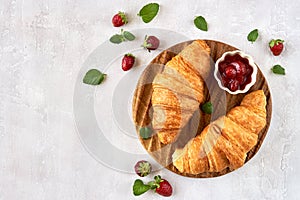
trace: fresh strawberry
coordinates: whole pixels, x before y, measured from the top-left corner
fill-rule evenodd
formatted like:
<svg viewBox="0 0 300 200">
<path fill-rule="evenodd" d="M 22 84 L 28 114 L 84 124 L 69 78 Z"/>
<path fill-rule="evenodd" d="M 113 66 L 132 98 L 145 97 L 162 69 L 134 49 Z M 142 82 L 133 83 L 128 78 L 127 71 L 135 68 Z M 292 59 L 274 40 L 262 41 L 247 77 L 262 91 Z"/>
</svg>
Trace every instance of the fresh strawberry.
<svg viewBox="0 0 300 200">
<path fill-rule="evenodd" d="M 129 54 L 125 54 L 122 60 L 122 68 L 125 72 L 126 71 L 130 70 L 133 66 L 135 62 L 135 58 L 132 54 L 128 53 Z"/>
<path fill-rule="evenodd" d="M 271 50 L 274 56 L 276 56 L 280 55 L 283 50 L 284 46 L 283 44 L 284 40 L 278 39 L 274 40 L 273 38 L 269 43 L 270 50 Z"/>
<path fill-rule="evenodd" d="M 142 47 L 146 48 L 150 53 L 150 50 L 156 50 L 159 46 L 160 42 L 158 38 L 154 36 L 147 36 L 146 34 Z"/>
<path fill-rule="evenodd" d="M 154 177 L 155 181 L 155 184 L 153 185 L 156 185 L 155 190 L 155 192 L 163 196 L 164 196 L 168 197 L 172 195 L 172 187 L 168 181 L 164 179 L 160 178 L 162 177 L 160 176 L 159 175 Z M 152 187 L 153 189 L 153 186 Z"/>
<path fill-rule="evenodd" d="M 152 169 L 152 168 L 151 164 L 147 161 L 143 160 L 139 161 L 138 161 L 134 167 L 136 174 L 142 177 L 144 177 L 151 173 Z"/>
<path fill-rule="evenodd" d="M 120 10 L 118 13 L 113 16 L 112 21 L 113 26 L 118 27 L 122 26 L 123 25 L 128 23 L 127 18 L 124 12 L 120 12 Z"/>
<path fill-rule="evenodd" d="M 161 195 L 164 196 L 168 197 L 172 195 L 172 187 L 168 181 L 164 179 L 162 179 L 161 183 L 160 181 L 160 185 L 157 189 L 156 187 L 156 192 Z"/>
<path fill-rule="evenodd" d="M 171 196 L 173 191 L 171 184 L 166 180 L 161 178 L 161 177 L 162 176 L 158 175 L 154 177 L 154 181 L 149 182 L 148 185 L 150 185 L 151 189 L 153 189 L 156 193 L 161 195 L 167 197 Z"/>
</svg>

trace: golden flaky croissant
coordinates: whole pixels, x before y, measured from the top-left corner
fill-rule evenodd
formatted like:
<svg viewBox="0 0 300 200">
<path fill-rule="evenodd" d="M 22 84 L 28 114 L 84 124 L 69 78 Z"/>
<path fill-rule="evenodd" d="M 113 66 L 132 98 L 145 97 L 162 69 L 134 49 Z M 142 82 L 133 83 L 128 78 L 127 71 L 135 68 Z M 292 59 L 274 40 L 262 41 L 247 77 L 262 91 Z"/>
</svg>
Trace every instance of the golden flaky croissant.
<svg viewBox="0 0 300 200">
<path fill-rule="evenodd" d="M 204 77 L 208 75 L 210 67 L 210 49 L 204 41 L 200 40 L 196 40 L 186 47 L 177 55 L 167 62 L 162 73 L 156 75 L 152 83 L 153 91 L 151 100 L 152 104 L 153 112 L 152 126 L 159 138 L 160 142 L 167 144 L 174 142 L 178 136 L 179 132 L 187 123 L 195 111 L 199 108 L 199 104 L 204 101 L 204 82 L 200 74 Z"/>
<path fill-rule="evenodd" d="M 181 173 L 197 174 L 205 172 L 219 172 L 228 167 L 231 169 L 236 169 L 242 166 L 244 163 L 248 152 L 256 145 L 259 133 L 266 126 L 266 97 L 261 89 L 245 95 L 240 105 L 235 107 L 228 112 L 226 116 L 222 116 L 215 121 L 209 124 L 201 133 L 201 134 L 190 140 L 183 149 L 176 149 L 173 155 L 173 164 Z"/>
</svg>

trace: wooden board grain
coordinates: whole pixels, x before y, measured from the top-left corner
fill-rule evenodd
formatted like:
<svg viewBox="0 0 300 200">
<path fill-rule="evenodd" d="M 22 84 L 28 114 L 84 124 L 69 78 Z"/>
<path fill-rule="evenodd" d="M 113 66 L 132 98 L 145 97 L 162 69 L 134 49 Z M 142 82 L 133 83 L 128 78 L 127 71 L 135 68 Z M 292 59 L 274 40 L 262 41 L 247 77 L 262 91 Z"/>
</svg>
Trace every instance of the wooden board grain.
<svg viewBox="0 0 300 200">
<path fill-rule="evenodd" d="M 176 148 L 181 148 L 192 138 L 201 133 L 204 127 L 208 125 L 212 121 L 223 115 L 233 107 L 239 105 L 245 94 L 232 95 L 219 88 L 216 81 L 213 76 L 213 72 L 214 62 L 224 53 L 228 51 L 237 50 L 237 48 L 221 42 L 210 40 L 205 40 L 205 41 L 211 49 L 211 74 L 206 81 L 206 86 L 205 90 L 206 100 L 212 102 L 214 106 L 214 113 L 211 115 L 203 113 L 200 109 L 194 113 L 188 124 L 183 129 L 184 134 L 180 134 L 179 138 L 174 143 L 167 145 L 161 144 L 155 134 L 149 139 L 145 140 L 140 137 L 140 141 L 144 147 L 155 160 L 168 169 L 173 172 L 183 176 L 198 178 L 202 178 L 215 177 L 229 173 L 231 170 L 227 168 L 221 172 L 215 173 L 210 172 L 193 175 L 179 172 L 172 164 L 172 154 Z M 154 58 L 144 71 L 140 78 L 135 91 L 132 108 L 134 122 L 135 122 L 137 133 L 139 136 L 139 128 L 146 126 L 151 128 L 151 119 L 152 113 L 151 104 L 152 86 L 151 84 L 156 74 L 162 72 L 164 65 L 173 57 L 178 54 L 181 50 L 193 41 L 188 41 L 176 45 L 164 51 Z M 257 153 L 267 133 L 270 124 L 272 112 L 272 103 L 270 91 L 266 80 L 258 66 L 257 81 L 248 92 L 262 89 L 266 95 L 267 101 L 267 123 L 263 130 L 259 133 L 257 145 L 252 148 L 247 154 L 246 163 Z"/>
</svg>

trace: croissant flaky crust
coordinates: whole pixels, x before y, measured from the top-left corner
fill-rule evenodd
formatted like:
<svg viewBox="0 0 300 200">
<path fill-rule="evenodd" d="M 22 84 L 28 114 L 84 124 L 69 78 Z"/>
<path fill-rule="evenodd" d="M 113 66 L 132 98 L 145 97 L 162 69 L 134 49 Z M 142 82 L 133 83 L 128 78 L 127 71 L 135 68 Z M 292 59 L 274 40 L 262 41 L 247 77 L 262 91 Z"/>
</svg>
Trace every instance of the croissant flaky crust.
<svg viewBox="0 0 300 200">
<path fill-rule="evenodd" d="M 152 126 L 158 136 L 159 140 L 164 144 L 170 144 L 176 140 L 180 131 L 187 123 L 195 111 L 199 109 L 199 105 L 204 101 L 204 90 L 205 84 L 203 80 L 208 74 L 210 69 L 210 49 L 204 41 L 200 40 L 196 40 L 187 46 L 177 55 L 167 62 L 162 73 L 156 75 L 152 83 L 153 92 L 151 99 L 153 110 Z"/>
<path fill-rule="evenodd" d="M 173 165 L 182 173 L 197 174 L 205 172 L 219 172 L 228 167 L 233 170 L 241 167 L 244 163 L 248 152 L 256 145 L 259 133 L 266 126 L 266 96 L 262 90 L 257 90 L 245 96 L 240 105 L 235 107 L 228 112 L 226 116 L 222 116 L 215 121 L 209 124 L 201 133 L 201 134 L 190 140 L 183 149 L 176 149 L 173 155 Z"/>
</svg>

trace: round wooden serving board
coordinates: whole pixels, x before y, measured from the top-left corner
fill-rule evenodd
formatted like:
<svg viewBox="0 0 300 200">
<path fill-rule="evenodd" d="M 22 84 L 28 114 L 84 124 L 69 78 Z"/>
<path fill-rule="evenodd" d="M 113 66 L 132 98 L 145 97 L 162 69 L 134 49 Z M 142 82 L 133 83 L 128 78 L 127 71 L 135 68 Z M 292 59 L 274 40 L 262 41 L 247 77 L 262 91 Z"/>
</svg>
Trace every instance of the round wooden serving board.
<svg viewBox="0 0 300 200">
<path fill-rule="evenodd" d="M 144 147 L 155 160 L 168 169 L 173 172 L 183 176 L 198 178 L 218 177 L 232 171 L 228 168 L 227 168 L 221 172 L 213 173 L 208 172 L 195 175 L 181 173 L 172 165 L 172 154 L 176 148 L 181 148 L 192 138 L 201 133 L 204 127 L 208 125 L 212 121 L 223 115 L 232 108 L 239 105 L 242 99 L 247 94 L 232 95 L 219 88 L 217 83 L 213 76 L 214 63 L 224 52 L 237 50 L 237 48 L 221 42 L 210 40 L 205 40 L 205 41 L 211 49 L 212 68 L 210 77 L 206 81 L 206 86 L 205 93 L 208 101 L 211 101 L 214 106 L 214 111 L 212 115 L 203 113 L 199 107 L 199 111 L 194 114 L 187 125 L 183 128 L 182 132 L 176 142 L 168 145 L 165 145 L 159 142 L 157 135 L 154 134 L 150 139 L 145 140 L 140 137 L 140 141 Z M 139 129 L 146 126 L 151 128 L 152 104 L 151 106 L 152 86 L 152 82 L 156 74 L 162 72 L 164 66 L 170 59 L 176 55 L 185 47 L 194 41 L 188 41 L 186 42 L 180 43 L 164 51 L 154 58 L 150 64 L 146 68 L 140 78 L 135 91 L 132 108 L 134 121 L 136 126 L 137 133 L 139 136 Z M 250 150 L 247 155 L 246 162 L 248 162 L 258 151 L 267 133 L 270 124 L 272 111 L 272 104 L 270 91 L 266 80 L 259 68 L 258 70 L 256 82 L 247 93 L 257 90 L 262 89 L 266 95 L 267 103 L 267 123 L 263 130 L 259 133 L 257 145 Z"/>
</svg>

